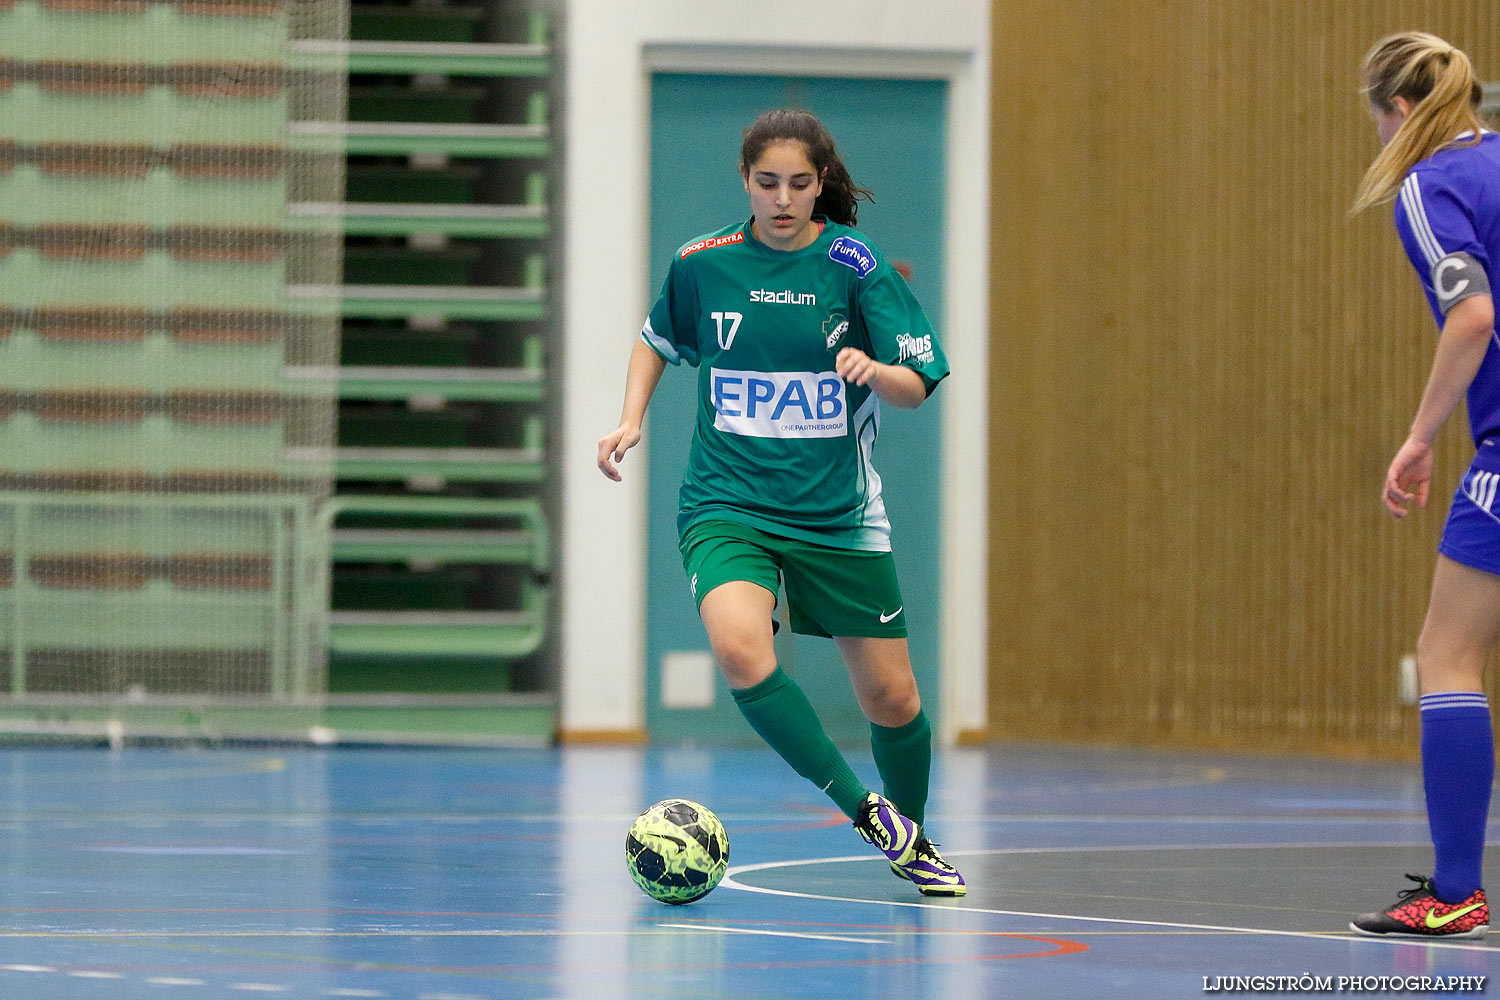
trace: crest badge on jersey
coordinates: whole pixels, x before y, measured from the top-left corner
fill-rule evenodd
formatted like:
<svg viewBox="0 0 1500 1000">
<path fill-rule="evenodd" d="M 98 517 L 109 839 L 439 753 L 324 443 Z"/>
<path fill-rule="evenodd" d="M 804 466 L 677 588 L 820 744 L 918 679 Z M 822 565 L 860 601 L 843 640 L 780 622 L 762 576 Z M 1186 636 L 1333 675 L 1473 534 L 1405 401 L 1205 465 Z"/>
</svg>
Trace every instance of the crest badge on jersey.
<svg viewBox="0 0 1500 1000">
<path fill-rule="evenodd" d="M 849 328 L 849 323 L 846 317 L 841 313 L 836 312 L 828 317 L 822 324 L 822 331 L 825 337 L 825 345 L 828 350 L 833 351 L 837 350 L 841 344 Z"/>
</svg>

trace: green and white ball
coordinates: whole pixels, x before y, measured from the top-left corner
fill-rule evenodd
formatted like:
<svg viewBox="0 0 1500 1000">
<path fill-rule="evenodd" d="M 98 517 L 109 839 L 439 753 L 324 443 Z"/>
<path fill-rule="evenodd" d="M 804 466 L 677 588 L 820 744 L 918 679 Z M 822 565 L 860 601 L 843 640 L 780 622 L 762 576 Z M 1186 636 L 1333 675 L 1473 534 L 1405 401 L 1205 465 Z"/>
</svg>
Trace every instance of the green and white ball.
<svg viewBox="0 0 1500 1000">
<path fill-rule="evenodd" d="M 646 894 L 664 903 L 685 904 L 703 897 L 719 883 L 727 869 L 729 850 L 727 834 L 715 814 L 700 804 L 682 799 L 667 799 L 653 805 L 636 818 L 626 838 L 626 861 L 630 876 Z"/>
</svg>

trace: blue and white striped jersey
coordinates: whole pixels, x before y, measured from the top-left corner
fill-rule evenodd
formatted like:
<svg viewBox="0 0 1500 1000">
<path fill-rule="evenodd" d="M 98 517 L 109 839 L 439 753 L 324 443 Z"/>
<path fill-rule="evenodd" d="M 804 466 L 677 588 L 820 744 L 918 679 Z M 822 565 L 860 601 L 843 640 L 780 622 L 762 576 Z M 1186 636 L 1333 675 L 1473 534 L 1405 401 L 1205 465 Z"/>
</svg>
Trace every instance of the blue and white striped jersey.
<svg viewBox="0 0 1500 1000">
<path fill-rule="evenodd" d="M 1405 178 L 1395 204 L 1395 225 L 1408 255 L 1419 276 L 1440 328 L 1447 310 L 1462 298 L 1451 255 L 1467 254 L 1484 270 L 1490 289 L 1500 289 L 1500 134 L 1485 130 L 1478 144 L 1445 148 L 1413 166 Z M 1469 421 L 1476 446 L 1487 438 L 1500 436 L 1500 340 L 1492 333 L 1489 349 L 1467 394 Z"/>
</svg>

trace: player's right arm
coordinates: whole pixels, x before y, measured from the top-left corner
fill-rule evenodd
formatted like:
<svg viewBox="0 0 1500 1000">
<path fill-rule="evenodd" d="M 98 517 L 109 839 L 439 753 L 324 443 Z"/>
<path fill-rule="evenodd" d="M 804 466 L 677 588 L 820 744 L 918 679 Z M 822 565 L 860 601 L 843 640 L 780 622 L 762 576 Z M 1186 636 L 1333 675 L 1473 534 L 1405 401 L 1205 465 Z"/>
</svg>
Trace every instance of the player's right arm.
<svg viewBox="0 0 1500 1000">
<path fill-rule="evenodd" d="M 638 339 L 634 345 L 627 372 L 625 396 L 619 427 L 598 441 L 598 467 L 607 478 L 619 482 L 621 477 L 614 463 L 620 462 L 628 450 L 640 441 L 641 427 L 647 407 L 666 365 L 666 361 L 642 340 Z"/>
</svg>

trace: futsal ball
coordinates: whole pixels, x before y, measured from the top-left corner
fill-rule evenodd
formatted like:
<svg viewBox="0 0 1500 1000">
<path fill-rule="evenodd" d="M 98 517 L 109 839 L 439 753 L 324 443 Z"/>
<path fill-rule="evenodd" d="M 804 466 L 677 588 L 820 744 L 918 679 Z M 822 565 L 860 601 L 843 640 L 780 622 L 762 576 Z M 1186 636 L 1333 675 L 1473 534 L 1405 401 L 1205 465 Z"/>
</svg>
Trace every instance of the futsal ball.
<svg viewBox="0 0 1500 1000">
<path fill-rule="evenodd" d="M 685 904 L 703 897 L 717 885 L 726 871 L 729 855 L 728 838 L 723 826 L 713 812 L 698 803 L 682 799 L 667 799 L 653 805 L 635 819 L 626 837 L 626 863 L 631 878 L 648 895 L 667 904 Z"/>
</svg>

